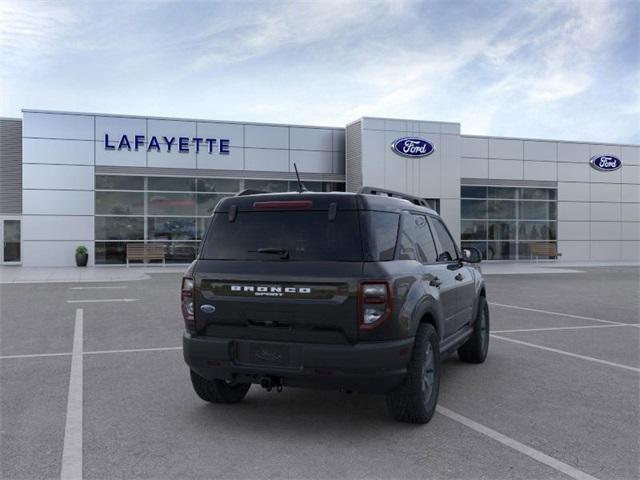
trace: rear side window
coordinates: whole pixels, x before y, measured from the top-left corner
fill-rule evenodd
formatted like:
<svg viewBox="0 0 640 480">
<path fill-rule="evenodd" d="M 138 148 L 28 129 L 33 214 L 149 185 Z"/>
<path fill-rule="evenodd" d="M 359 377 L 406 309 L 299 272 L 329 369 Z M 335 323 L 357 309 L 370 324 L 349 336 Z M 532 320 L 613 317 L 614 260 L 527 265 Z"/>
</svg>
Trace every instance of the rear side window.
<svg viewBox="0 0 640 480">
<path fill-rule="evenodd" d="M 404 218 L 399 243 L 400 247 L 399 256 L 399 260 L 416 260 L 422 263 L 432 263 L 436 261 L 436 248 L 434 242 L 426 217 L 418 214 L 407 214 Z"/>
<path fill-rule="evenodd" d="M 399 218 L 399 214 L 390 212 L 362 211 L 363 230 L 367 233 L 364 235 L 365 241 L 364 247 L 365 251 L 365 259 L 368 261 L 389 261 L 394 259 L 395 250 L 398 234 Z"/>
<path fill-rule="evenodd" d="M 454 241 L 443 223 L 440 219 L 431 217 L 430 222 L 435 236 L 439 240 L 438 256 L 437 261 L 444 262 L 455 260 L 459 257 L 458 256 Z"/>
<path fill-rule="evenodd" d="M 284 256 L 291 261 L 362 261 L 363 255 L 357 211 L 338 211 L 334 220 L 329 220 L 327 211 L 277 211 L 238 212 L 235 220 L 231 222 L 227 213 L 215 213 L 202 248 L 201 258 L 215 260 L 282 260 Z"/>
</svg>

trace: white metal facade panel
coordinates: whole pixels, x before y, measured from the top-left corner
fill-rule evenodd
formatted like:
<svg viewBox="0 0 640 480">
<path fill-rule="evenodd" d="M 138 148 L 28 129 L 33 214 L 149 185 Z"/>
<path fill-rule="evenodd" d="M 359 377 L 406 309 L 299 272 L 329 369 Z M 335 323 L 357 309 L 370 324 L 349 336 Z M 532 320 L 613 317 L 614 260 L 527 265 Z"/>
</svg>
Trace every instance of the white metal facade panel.
<svg viewBox="0 0 640 480">
<path fill-rule="evenodd" d="M 489 178 L 494 179 L 500 179 L 523 180 L 523 162 L 515 160 L 501 160 L 489 159 Z"/>
<path fill-rule="evenodd" d="M 94 140 L 94 117 L 88 115 L 23 112 L 23 137 L 48 138 L 90 140 Z"/>
<path fill-rule="evenodd" d="M 28 163 L 36 164 L 79 165 L 94 165 L 94 142 L 90 141 L 31 138 L 23 138 L 23 164 Z"/>
<path fill-rule="evenodd" d="M 41 241 L 52 240 L 56 241 L 73 239 L 86 242 L 94 240 L 94 216 L 59 216 L 37 215 L 30 215 L 23 217 L 22 230 L 23 240 L 37 240 Z"/>
<path fill-rule="evenodd" d="M 94 166 L 65 165 L 24 164 L 23 165 L 23 190 L 34 189 L 67 190 L 94 190 Z"/>
<path fill-rule="evenodd" d="M 588 202 L 590 199 L 589 183 L 573 183 L 558 182 L 558 200 L 565 201 Z"/>
<path fill-rule="evenodd" d="M 441 133 L 444 134 L 448 134 L 459 135 L 460 133 L 460 124 L 454 124 L 442 123 L 441 126 Z"/>
<path fill-rule="evenodd" d="M 546 161 L 557 162 L 557 142 L 539 141 L 524 141 L 524 160 L 531 160 Z"/>
<path fill-rule="evenodd" d="M 621 184 L 621 202 L 631 202 L 640 203 L 640 185 Z"/>
<path fill-rule="evenodd" d="M 241 124 L 236 124 L 213 122 L 203 122 L 199 121 L 197 124 L 197 136 L 201 138 L 205 138 L 228 139 L 231 147 L 243 147 L 244 145 L 244 126 Z M 229 149 L 233 152 L 233 148 Z"/>
<path fill-rule="evenodd" d="M 591 260 L 598 261 L 616 261 L 621 259 L 621 242 L 617 240 L 615 241 L 592 241 L 590 244 L 590 250 Z"/>
<path fill-rule="evenodd" d="M 290 148 L 293 150 L 306 150 L 333 151 L 333 132 L 331 129 L 309 128 L 304 128 L 292 127 L 289 129 L 290 133 Z"/>
<path fill-rule="evenodd" d="M 640 165 L 640 147 L 632 146 L 621 146 L 621 159 L 624 165 Z"/>
<path fill-rule="evenodd" d="M 640 241 L 621 241 L 621 258 L 627 260 L 640 260 Z"/>
<path fill-rule="evenodd" d="M 572 221 L 558 221 L 558 240 L 583 240 L 588 241 L 590 238 L 590 224 L 588 221 L 584 222 Z"/>
<path fill-rule="evenodd" d="M 461 139 L 462 140 L 461 147 L 461 154 L 463 157 L 484 158 L 488 158 L 489 154 L 489 142 L 487 138 L 483 138 L 469 137 L 462 136 Z"/>
<path fill-rule="evenodd" d="M 94 215 L 94 191 L 40 190 L 23 190 L 23 216 L 32 214 L 39 215 Z"/>
<path fill-rule="evenodd" d="M 582 261 L 590 258 L 590 241 L 574 241 L 558 240 L 558 252 L 562 253 L 561 259 L 564 261 Z"/>
<path fill-rule="evenodd" d="M 103 142 L 95 142 L 95 164 L 98 165 L 121 166 L 147 167 L 147 154 L 146 149 L 139 149 L 138 151 L 118 150 L 105 150 Z"/>
<path fill-rule="evenodd" d="M 290 162 L 289 171 L 295 171 L 294 164 L 295 163 L 299 172 L 326 173 L 333 173 L 333 159 L 332 152 L 328 151 L 310 151 L 290 150 Z"/>
<path fill-rule="evenodd" d="M 231 147 L 228 154 L 209 154 L 206 149 L 202 150 L 196 155 L 197 161 L 196 166 L 200 169 L 240 170 L 244 170 L 244 149 L 240 147 Z"/>
<path fill-rule="evenodd" d="M 558 181 L 569 181 L 588 182 L 590 179 L 590 172 L 592 169 L 587 162 L 580 163 L 566 163 L 562 162 L 557 164 L 557 171 Z"/>
<path fill-rule="evenodd" d="M 442 133 L 441 124 L 437 122 L 426 122 L 420 121 L 417 126 L 420 133 L 434 133 L 438 134 Z"/>
<path fill-rule="evenodd" d="M 260 148 L 285 149 L 289 149 L 289 128 L 277 126 L 255 125 L 245 125 L 245 147 Z"/>
<path fill-rule="evenodd" d="M 332 138 L 332 150 L 338 152 L 346 152 L 345 135 L 345 130 L 343 129 L 338 130 L 334 128 Z"/>
<path fill-rule="evenodd" d="M 519 140 L 513 140 L 489 138 L 489 158 L 510 160 L 512 159 L 519 160 L 523 160 L 523 141 Z"/>
<path fill-rule="evenodd" d="M 24 240 L 22 245 L 23 251 L 23 260 L 22 265 L 28 267 L 44 267 L 75 266 L 75 248 L 82 243 L 76 240 L 64 241 L 30 241 Z M 88 265 L 93 266 L 94 253 L 92 243 L 85 242 L 89 252 L 89 258 Z"/>
<path fill-rule="evenodd" d="M 524 180 L 538 180 L 557 181 L 557 165 L 555 162 L 541 161 L 524 161 Z"/>
<path fill-rule="evenodd" d="M 268 171 L 280 171 L 285 172 L 289 171 L 289 150 L 246 148 L 245 151 L 245 167 L 247 170 Z"/>
<path fill-rule="evenodd" d="M 117 145 L 123 135 L 126 135 L 131 143 L 136 135 L 147 135 L 147 124 L 146 119 L 142 118 L 117 117 L 113 116 L 95 116 L 95 126 L 96 130 L 95 140 L 99 142 L 104 146 L 105 134 L 108 134 L 110 143 Z"/>
<path fill-rule="evenodd" d="M 441 167 L 440 172 L 440 180 L 441 184 L 440 193 L 440 197 L 445 198 L 460 198 L 460 192 L 461 165 L 460 156 L 461 143 L 459 135 L 450 135 L 441 135 L 440 156 L 441 154 L 440 163 Z M 418 163 L 421 160 L 413 160 Z"/>
<path fill-rule="evenodd" d="M 489 172 L 488 159 L 478 158 L 473 158 L 461 157 L 461 176 L 466 178 L 470 178 L 489 179 Z"/>
<path fill-rule="evenodd" d="M 640 203 L 621 203 L 621 221 L 629 221 L 640 222 Z"/>
<path fill-rule="evenodd" d="M 632 240 L 636 241 L 640 240 L 640 222 L 622 222 L 622 240 Z"/>
<path fill-rule="evenodd" d="M 620 221 L 621 214 L 620 203 L 610 203 L 590 202 L 590 221 Z"/>
<path fill-rule="evenodd" d="M 601 222 L 591 221 L 590 224 L 590 238 L 592 241 L 597 240 L 621 240 L 621 222 Z"/>
<path fill-rule="evenodd" d="M 592 183 L 590 186 L 590 200 L 594 202 L 619 202 L 621 198 L 621 187 L 619 184 L 615 184 Z"/>
<path fill-rule="evenodd" d="M 558 203 L 558 208 L 557 215 L 559 221 L 590 221 L 590 204 L 587 202 L 570 202 L 562 201 Z"/>
<path fill-rule="evenodd" d="M 591 156 L 589 146 L 588 144 L 582 143 L 558 142 L 558 162 L 571 162 L 582 163 L 587 162 Z"/>
</svg>

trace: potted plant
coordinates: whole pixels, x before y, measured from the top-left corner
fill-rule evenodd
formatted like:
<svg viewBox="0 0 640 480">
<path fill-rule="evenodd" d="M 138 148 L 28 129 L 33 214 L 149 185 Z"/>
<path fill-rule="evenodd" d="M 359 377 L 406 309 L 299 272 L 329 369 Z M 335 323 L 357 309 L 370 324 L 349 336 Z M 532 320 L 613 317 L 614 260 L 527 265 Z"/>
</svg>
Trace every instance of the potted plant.
<svg viewBox="0 0 640 480">
<path fill-rule="evenodd" d="M 84 267 L 87 265 L 88 259 L 88 250 L 85 246 L 81 245 L 76 248 L 75 254 L 76 264 L 79 267 Z"/>
</svg>

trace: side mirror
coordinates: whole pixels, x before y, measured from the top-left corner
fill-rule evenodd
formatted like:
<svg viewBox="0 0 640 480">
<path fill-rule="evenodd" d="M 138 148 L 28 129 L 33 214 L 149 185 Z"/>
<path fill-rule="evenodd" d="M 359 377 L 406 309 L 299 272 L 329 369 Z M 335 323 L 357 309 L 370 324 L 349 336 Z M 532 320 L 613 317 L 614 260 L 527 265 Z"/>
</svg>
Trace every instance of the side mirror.
<svg viewBox="0 0 640 480">
<path fill-rule="evenodd" d="M 477 248 L 473 247 L 464 247 L 462 251 L 463 260 L 469 263 L 480 263 L 482 258 L 481 253 Z"/>
</svg>

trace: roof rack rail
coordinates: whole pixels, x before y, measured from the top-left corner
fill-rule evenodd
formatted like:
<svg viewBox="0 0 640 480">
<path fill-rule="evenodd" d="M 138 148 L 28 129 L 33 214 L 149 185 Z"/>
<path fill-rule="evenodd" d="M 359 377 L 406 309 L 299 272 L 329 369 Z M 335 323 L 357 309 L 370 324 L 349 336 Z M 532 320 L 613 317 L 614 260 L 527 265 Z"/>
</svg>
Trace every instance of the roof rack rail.
<svg viewBox="0 0 640 480">
<path fill-rule="evenodd" d="M 259 190 L 249 189 L 245 189 L 236 194 L 235 196 L 242 196 L 258 194 L 265 194 L 270 192 Z"/>
<path fill-rule="evenodd" d="M 376 187 L 362 186 L 358 193 L 362 194 L 381 195 L 390 197 L 403 199 L 408 201 L 416 205 L 431 208 L 427 201 L 425 199 L 407 194 L 391 190 Z"/>
</svg>

